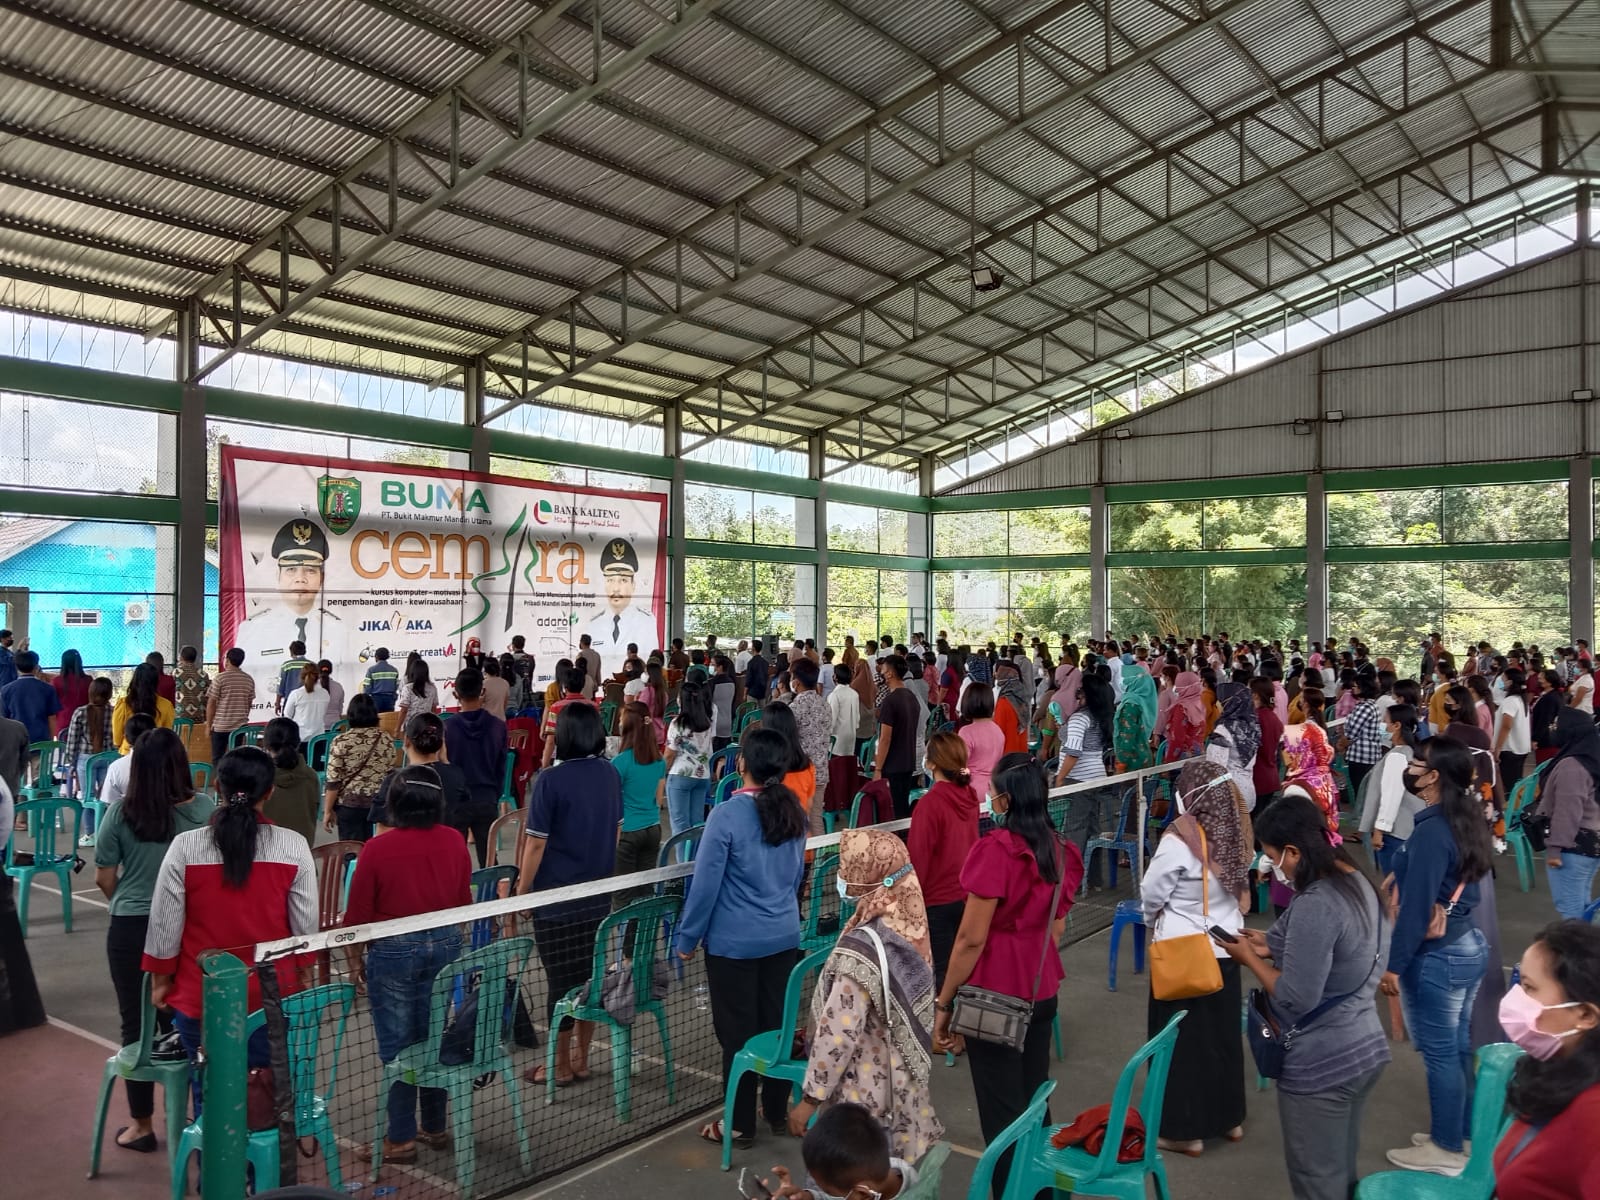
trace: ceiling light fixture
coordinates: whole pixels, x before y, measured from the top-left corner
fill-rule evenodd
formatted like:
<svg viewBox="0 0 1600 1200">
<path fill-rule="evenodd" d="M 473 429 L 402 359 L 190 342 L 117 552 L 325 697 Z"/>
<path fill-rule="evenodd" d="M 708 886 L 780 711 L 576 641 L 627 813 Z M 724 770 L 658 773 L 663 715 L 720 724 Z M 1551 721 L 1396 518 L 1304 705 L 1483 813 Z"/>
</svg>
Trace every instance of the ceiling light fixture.
<svg viewBox="0 0 1600 1200">
<path fill-rule="evenodd" d="M 988 267 L 976 267 L 971 272 L 971 280 L 974 290 L 981 292 L 990 292 L 1002 287 L 1003 277 L 993 269 Z"/>
<path fill-rule="evenodd" d="M 1114 437 L 1119 440 L 1126 440 L 1132 437 L 1132 433 L 1130 429 L 1126 427 L 1119 427 L 1113 430 Z"/>
<path fill-rule="evenodd" d="M 1310 421 L 1303 419 L 1296 419 L 1293 423 L 1293 434 L 1301 436 L 1309 436 L 1313 432 Z"/>
<path fill-rule="evenodd" d="M 1326 422 L 1333 423 L 1338 423 L 1343 421 L 1345 417 L 1343 410 L 1330 410 L 1325 413 L 1324 418 Z"/>
</svg>

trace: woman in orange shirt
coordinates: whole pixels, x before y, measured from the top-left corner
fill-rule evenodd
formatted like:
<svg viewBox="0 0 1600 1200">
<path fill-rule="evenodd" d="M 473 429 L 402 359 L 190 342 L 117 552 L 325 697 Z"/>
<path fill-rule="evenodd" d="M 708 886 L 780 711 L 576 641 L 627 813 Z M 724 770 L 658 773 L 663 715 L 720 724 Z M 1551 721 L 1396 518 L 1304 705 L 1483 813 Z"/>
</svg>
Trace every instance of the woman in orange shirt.
<svg viewBox="0 0 1600 1200">
<path fill-rule="evenodd" d="M 804 813 L 809 817 L 812 801 L 816 791 L 816 766 L 803 750 L 798 723 L 788 704 L 774 702 L 766 705 L 762 710 L 760 720 L 761 728 L 775 731 L 782 735 L 790 749 L 789 761 L 782 785 L 796 796 Z"/>
<path fill-rule="evenodd" d="M 1018 668 L 1010 659 L 1002 658 L 995 663 L 995 721 L 1005 736 L 1004 753 L 1029 753 L 1031 705 Z"/>
</svg>

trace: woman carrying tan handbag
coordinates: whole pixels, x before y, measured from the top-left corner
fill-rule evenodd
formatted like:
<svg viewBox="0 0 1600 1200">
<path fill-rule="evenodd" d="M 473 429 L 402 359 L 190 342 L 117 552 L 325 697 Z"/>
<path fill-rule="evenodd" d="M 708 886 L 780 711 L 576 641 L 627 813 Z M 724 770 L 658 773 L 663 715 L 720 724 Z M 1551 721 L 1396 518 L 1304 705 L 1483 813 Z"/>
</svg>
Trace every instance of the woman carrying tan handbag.
<svg viewBox="0 0 1600 1200">
<path fill-rule="evenodd" d="M 1143 912 L 1151 933 L 1151 996 L 1147 1015 L 1151 1037 L 1160 1032 L 1177 1012 L 1184 1012 L 1168 1078 L 1158 1144 L 1164 1149 L 1198 1157 L 1207 1139 L 1241 1140 L 1245 1113 L 1244 1047 L 1240 1034 L 1242 987 L 1239 967 L 1207 933 L 1214 926 L 1231 936 L 1239 934 L 1248 902 L 1248 867 L 1253 843 L 1242 798 L 1226 767 L 1196 758 L 1183 767 L 1174 790 L 1180 816 L 1168 827 L 1146 870 L 1141 889 Z"/>
</svg>

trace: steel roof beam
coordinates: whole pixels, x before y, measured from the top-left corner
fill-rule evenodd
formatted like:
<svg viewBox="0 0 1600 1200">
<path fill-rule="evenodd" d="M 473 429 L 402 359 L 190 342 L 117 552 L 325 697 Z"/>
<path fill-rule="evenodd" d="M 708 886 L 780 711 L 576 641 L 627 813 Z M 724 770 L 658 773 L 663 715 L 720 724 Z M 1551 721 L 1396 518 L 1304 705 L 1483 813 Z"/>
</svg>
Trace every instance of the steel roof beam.
<svg viewBox="0 0 1600 1200">
<path fill-rule="evenodd" d="M 1074 276 L 1086 262 L 1120 251 L 1148 237 L 1154 226 L 1190 217 L 1262 183 L 1274 180 L 1322 155 L 1322 147 L 1278 167 L 1268 168 L 1250 148 L 1250 136 L 1283 103 L 1280 97 L 1270 95 L 1181 138 L 1177 142 L 1082 185 L 1001 231 L 1013 233 L 1054 217 L 1106 190 L 1149 215 L 1151 224 L 1107 243 L 1091 230 L 1093 240 L 1084 257 L 1061 268 L 1036 274 L 1032 279 L 980 300 L 942 322 L 912 329 L 899 345 L 852 365 L 858 370 L 876 370 L 924 339 L 943 336 L 962 322 Z M 1427 34 L 1435 26 L 1481 6 L 1485 0 L 1459 0 L 1398 31 L 1387 34 L 1358 51 L 1287 86 L 1290 91 L 1320 90 L 1355 66 L 1374 59 Z M 1195 187 L 1210 192 L 1206 198 L 1182 210 L 1151 213 L 1115 187 L 1162 163 L 1168 164 L 1169 190 L 1173 171 L 1181 172 Z M 733 369 L 732 375 L 763 359 L 798 350 L 824 331 L 866 314 L 892 329 L 903 325 L 902 318 L 883 316 L 878 307 L 912 293 L 913 298 L 938 270 L 950 268 L 949 261 L 898 285 Z M 1201 178 L 1199 166 L 1185 157 L 1187 151 L 1218 136 L 1231 137 L 1238 145 L 1239 178 Z M 1448 84 L 1416 105 L 1463 92 L 1489 75 L 1484 64 L 1462 51 L 1452 51 L 1460 60 L 1481 69 L 1466 80 Z M 800 401 L 826 391 L 850 375 L 847 370 L 822 383 L 815 382 L 779 402 Z M 1405 112 L 1396 112 L 1339 138 L 1341 146 L 1401 118 Z M 1243 162 L 1248 157 L 1267 169 L 1245 178 Z M 959 369 L 947 369 L 930 378 L 936 383 Z M 1039 335 L 1036 328 L 1023 337 Z M 1211 191 L 1219 183 L 1225 190 Z"/>
<path fill-rule="evenodd" d="M 1315 280 L 1330 270 L 1386 248 L 1446 219 L 1524 188 L 1538 178 L 1537 171 L 1523 163 L 1526 175 L 1488 194 L 1477 194 L 1471 183 L 1447 212 L 1427 215 L 1415 228 L 1385 229 L 1370 222 L 1362 213 L 1355 225 L 1339 228 L 1336 237 L 1356 247 L 1352 252 L 1332 253 L 1316 267 L 1257 288 L 1249 297 L 1214 306 L 1201 320 L 1224 316 L 1256 298 L 1278 296 L 1297 283 Z M 1224 256 L 1249 248 L 1254 243 L 1311 221 L 1326 224 L 1334 237 L 1337 212 L 1365 193 L 1359 184 L 1324 202 L 1318 210 L 1294 214 L 1264 231 L 1251 233 L 1200 258 L 1173 266 L 1171 277 L 1213 266 L 1232 275 L 1245 278 Z M 1430 154 L 1430 164 L 1481 146 L 1495 156 L 1518 157 L 1493 145 L 1491 139 L 1538 119 L 1535 109 L 1489 127 L 1486 138 L 1475 135 Z M 1033 396 L 1064 381 L 1057 372 L 997 396 L 990 407 L 997 409 Z M 1063 392 L 1058 391 L 1025 409 L 1007 410 L 987 427 L 1030 419 L 1041 410 L 1062 404 Z M 1420 182 L 1420 165 L 1413 163 L 1369 182 L 1374 187 L 1400 186 L 1405 180 Z M 1071 380 L 1081 387 L 1098 387 L 1083 381 L 1083 374 L 1111 358 L 1097 353 L 1070 369 Z M 1150 286 L 1145 280 L 1106 299 L 1106 304 L 1135 300 Z M 1094 347 L 1097 341 L 1092 314 L 1085 314 L 1074 323 Z M 903 451 L 929 435 L 925 432 L 884 447 L 885 452 Z M 1154 336 L 1165 337 L 1200 323 L 1196 319 L 1174 322 Z M 1364 226 L 1370 236 L 1358 243 L 1358 230 Z M 1054 331 L 1058 342 L 1064 341 L 1064 331 Z M 1125 353 L 1126 345 L 1111 353 Z"/>
<path fill-rule="evenodd" d="M 710 264 L 723 276 L 716 284 L 678 297 L 672 316 L 645 325 L 568 367 L 562 382 L 572 380 L 625 347 L 632 336 L 650 336 L 661 325 L 724 296 L 753 279 L 761 277 L 896 198 L 909 193 L 955 165 L 969 161 L 984 148 L 1039 123 L 1075 99 L 1181 43 L 1184 39 L 1257 1 L 1223 0 L 1204 16 L 1170 32 L 1132 54 L 1106 62 L 1104 69 L 1073 88 L 1065 88 L 955 149 L 946 145 L 942 124 L 932 139 L 901 116 L 923 101 L 932 101 L 942 113 L 940 100 L 963 74 L 996 58 L 1010 70 L 1017 46 L 1087 0 L 1062 0 L 1005 35 L 995 39 L 805 155 L 792 166 L 764 180 L 687 227 L 687 235 L 728 219 L 738 228 L 748 205 L 774 191 L 792 191 L 796 210 L 794 229 L 783 246 L 752 261 L 737 252 L 724 264 Z M 860 171 L 848 194 L 852 208 L 808 228 L 805 218 L 808 179 L 817 179 L 816 166 L 841 150 L 860 144 L 862 160 L 869 162 L 871 140 L 902 129 L 901 145 L 923 143 L 925 154 L 918 167 L 895 180 L 868 169 Z M 676 239 L 645 252 L 628 269 L 595 285 L 595 290 L 621 287 L 621 275 L 638 274 L 646 268 L 671 274 L 670 259 L 679 251 Z M 547 312 L 525 326 L 529 330 L 560 317 L 563 307 Z M 483 353 L 492 355 L 515 343 L 515 332 Z M 837 196 L 844 189 L 830 182 L 827 186 Z M 587 296 L 582 292 L 567 303 L 581 303 Z"/>
<path fill-rule="evenodd" d="M 291 239 L 311 248 L 311 239 L 298 231 L 297 224 L 324 210 L 333 213 L 333 246 L 321 275 L 304 287 L 291 292 L 284 264 L 270 315 L 240 332 L 237 342 L 201 368 L 201 378 L 294 315 L 302 307 L 403 236 L 430 213 L 452 201 L 522 146 L 528 144 L 595 96 L 615 86 L 650 57 L 692 31 L 725 0 L 680 0 L 673 15 L 665 19 L 631 51 L 604 62 L 597 37 L 593 77 L 573 79 L 564 95 L 541 103 L 529 85 L 528 62 L 540 55 L 540 39 L 575 0 L 550 0 L 549 4 L 444 91 L 418 108 L 398 129 L 261 238 L 195 293 L 198 300 L 233 281 L 232 265 L 244 266 L 273 251 L 286 263 Z M 443 174 L 406 142 L 407 137 L 448 117 L 452 138 L 451 158 Z M 491 115 L 493 107 L 475 94 L 485 86 L 504 86 L 508 69 L 517 82 L 518 110 L 509 124 Z M 384 231 L 351 247 L 341 245 L 339 216 L 348 206 L 378 224 Z M 432 191 L 418 203 L 402 204 L 399 179 L 400 170 L 421 169 L 433 179 Z M 495 140 L 468 162 L 459 149 L 462 123 L 470 123 Z M 362 178 L 374 172 L 387 173 L 388 188 L 376 196 Z M 603 24 L 598 6 L 593 15 L 597 31 Z"/>
</svg>

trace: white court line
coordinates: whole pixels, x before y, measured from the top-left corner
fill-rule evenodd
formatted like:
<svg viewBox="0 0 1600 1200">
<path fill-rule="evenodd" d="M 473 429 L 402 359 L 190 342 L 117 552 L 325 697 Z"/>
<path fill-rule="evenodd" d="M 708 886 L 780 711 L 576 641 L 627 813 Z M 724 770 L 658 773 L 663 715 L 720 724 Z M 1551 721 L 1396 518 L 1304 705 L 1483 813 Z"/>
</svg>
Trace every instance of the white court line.
<svg viewBox="0 0 1600 1200">
<path fill-rule="evenodd" d="M 94 892 L 73 892 L 72 896 L 75 900 L 101 908 L 109 911 L 109 903 L 101 899 L 94 898 Z M 38 886 L 59 897 L 62 893 L 50 883 L 36 878 L 33 882 L 33 886 Z"/>
<path fill-rule="evenodd" d="M 78 1036 L 96 1045 L 115 1053 L 122 1049 L 117 1043 L 53 1016 L 47 1016 L 47 1021 L 49 1025 Z"/>
</svg>

